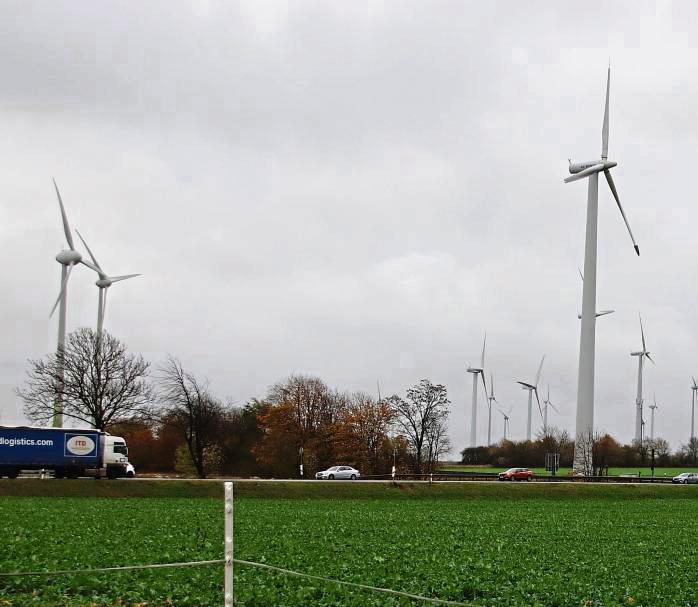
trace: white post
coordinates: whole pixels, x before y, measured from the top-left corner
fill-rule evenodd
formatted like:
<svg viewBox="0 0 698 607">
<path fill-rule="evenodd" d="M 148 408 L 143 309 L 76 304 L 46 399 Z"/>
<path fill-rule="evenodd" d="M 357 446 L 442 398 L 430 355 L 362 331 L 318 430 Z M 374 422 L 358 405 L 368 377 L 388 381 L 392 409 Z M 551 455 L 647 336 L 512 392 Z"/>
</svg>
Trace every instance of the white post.
<svg viewBox="0 0 698 607">
<path fill-rule="evenodd" d="M 224 482 L 225 494 L 225 523 L 224 527 L 225 541 L 225 548 L 224 595 L 224 603 L 225 607 L 233 607 L 234 598 L 233 559 L 233 482 Z"/>
</svg>

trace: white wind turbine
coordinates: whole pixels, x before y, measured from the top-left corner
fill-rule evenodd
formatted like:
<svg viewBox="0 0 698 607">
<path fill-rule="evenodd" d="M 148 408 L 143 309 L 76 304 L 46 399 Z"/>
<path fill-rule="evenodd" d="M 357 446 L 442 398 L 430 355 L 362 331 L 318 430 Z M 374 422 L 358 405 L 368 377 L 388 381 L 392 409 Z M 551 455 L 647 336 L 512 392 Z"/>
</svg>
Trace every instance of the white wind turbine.
<svg viewBox="0 0 698 607">
<path fill-rule="evenodd" d="M 691 387 L 691 442 L 695 437 L 696 405 L 696 390 L 698 390 L 698 385 L 696 381 L 695 377 L 691 377 L 691 381 L 693 381 L 693 385 Z"/>
<path fill-rule="evenodd" d="M 636 406 L 635 433 L 635 439 L 638 443 L 642 443 L 643 405 L 643 374 L 644 358 L 649 359 L 654 365 L 654 360 L 651 358 L 650 353 L 646 348 L 644 332 L 641 317 L 640 318 L 640 323 L 642 343 L 642 351 L 631 352 L 631 356 L 638 356 L 638 372 Z"/>
<path fill-rule="evenodd" d="M 629 233 L 636 252 L 639 256 L 639 251 L 620 201 L 610 171 L 618 163 L 608 160 L 610 73 L 609 65 L 607 81 L 606 98 L 602 134 L 601 160 L 569 164 L 569 171 L 572 175 L 564 180 L 566 183 L 588 177 L 588 189 L 585 250 L 583 297 L 578 380 L 574 469 L 589 473 L 585 469 L 591 460 L 590 441 L 586 439 L 593 434 L 595 356 L 596 291 L 597 273 L 598 180 L 599 173 L 603 172 Z"/>
<path fill-rule="evenodd" d="M 543 354 L 534 383 L 530 383 L 518 380 L 517 381 L 522 387 L 523 389 L 528 390 L 528 408 L 527 419 L 526 440 L 531 442 L 532 414 L 532 397 L 534 392 L 535 394 L 541 416 L 542 416 L 542 411 L 538 391 L 538 385 L 543 365 L 545 358 Z"/>
<path fill-rule="evenodd" d="M 547 434 L 548 430 L 548 408 L 551 407 L 559 414 L 559 410 L 550 400 L 550 395 L 549 384 L 547 387 L 547 395 L 543 402 L 544 405 L 543 410 L 543 424 L 544 434 L 548 435 Z"/>
<path fill-rule="evenodd" d="M 58 380 L 62 384 L 64 379 L 63 352 L 65 346 L 67 303 L 67 285 L 74 266 L 81 263 L 93 269 L 97 269 L 91 264 L 82 259 L 82 255 L 75 248 L 67 216 L 57 184 L 53 178 L 53 181 L 61 212 L 64 233 L 69 248 L 60 251 L 55 258 L 61 265 L 61 285 L 59 294 L 50 312 L 50 319 L 60 303 L 59 314 L 57 347 L 59 366 L 58 372 L 59 376 Z M 55 403 L 52 423 L 53 427 L 63 427 L 63 400 L 59 396 Z"/>
<path fill-rule="evenodd" d="M 95 284 L 99 288 L 98 307 L 97 332 L 100 335 L 103 329 L 104 317 L 106 308 L 107 292 L 108 288 L 114 283 L 142 275 L 140 274 L 133 274 L 111 277 L 106 274 L 101 267 L 84 239 L 80 233 L 76 230 L 80 239 L 88 252 L 94 265 L 93 269 L 96 271 L 99 277 Z"/>
<path fill-rule="evenodd" d="M 503 416 L 503 440 L 507 440 L 507 433 L 509 429 L 509 423 L 510 419 L 509 414 L 511 411 L 511 406 L 506 413 L 500 409 L 497 409 L 499 413 Z"/>
<path fill-rule="evenodd" d="M 650 437 L 650 440 L 654 440 L 655 426 L 655 411 L 658 407 L 656 400 L 656 393 L 653 397 L 653 404 L 649 406 L 651 413 Z"/>
<path fill-rule="evenodd" d="M 615 310 L 603 310 L 596 312 L 595 315 L 597 318 L 602 316 L 611 314 L 615 312 Z M 578 267 L 578 271 L 582 282 L 584 281 L 584 277 L 582 271 Z M 580 313 L 579 312 L 577 316 L 579 320 L 580 319 L 582 318 L 582 314 Z"/>
<path fill-rule="evenodd" d="M 477 431 L 477 397 L 478 375 L 481 378 L 485 393 L 485 397 L 487 397 L 486 382 L 484 376 L 484 367 L 486 340 L 486 332 L 485 334 L 481 358 L 481 364 L 479 368 L 469 367 L 466 371 L 473 374 L 472 406 L 471 415 L 470 442 L 470 447 L 473 448 L 477 446 L 476 429 Z"/>
<path fill-rule="evenodd" d="M 491 373 L 490 392 L 487 397 L 488 403 L 488 432 L 487 445 L 489 446 L 492 444 L 491 439 L 492 412 L 492 405 L 497 402 L 494 393 L 493 380 L 493 376 Z"/>
</svg>

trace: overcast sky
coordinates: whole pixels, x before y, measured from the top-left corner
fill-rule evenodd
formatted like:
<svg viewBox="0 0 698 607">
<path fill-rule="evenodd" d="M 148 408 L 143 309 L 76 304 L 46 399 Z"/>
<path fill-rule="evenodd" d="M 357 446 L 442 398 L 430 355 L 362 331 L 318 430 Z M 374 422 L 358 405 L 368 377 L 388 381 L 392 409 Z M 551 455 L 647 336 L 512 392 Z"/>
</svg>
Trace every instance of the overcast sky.
<svg viewBox="0 0 698 607">
<path fill-rule="evenodd" d="M 692 2 L 336 2 L 36 2 L 21 0 L 0 3 L 0 172 L 0 233 L 5 252 L 0 309 L 0 421 L 24 422 L 13 388 L 23 381 L 27 360 L 56 348 L 57 318 L 47 318 L 59 289 L 60 267 L 54 258 L 65 244 L 51 176 L 59 183 L 71 224 L 82 232 L 107 273 L 144 275 L 110 288 L 105 327 L 156 366 L 171 352 L 193 372 L 209 378 L 214 392 L 239 404 L 264 395 L 269 385 L 293 372 L 317 375 L 340 390 L 397 393 L 424 377 L 446 385 L 452 402 L 451 436 L 457 451 L 466 446 L 472 383 L 465 369 L 478 360 L 485 329 L 488 335 L 487 370 L 493 372 L 500 407 L 511 412 L 513 439 L 525 436 L 526 396 L 514 380 L 531 380 L 545 352 L 544 381 L 561 413 L 550 420 L 574 432 L 581 294 L 587 183 L 563 184 L 568 159 L 598 159 L 607 63 L 612 62 L 609 158 L 618 161 L 614 179 L 643 256 L 638 259 L 604 180 L 600 180 L 598 307 L 617 310 L 597 323 L 596 426 L 628 442 L 633 436 L 637 360 L 628 354 L 641 346 L 637 313 L 642 312 L 648 347 L 657 363 L 646 371 L 646 404 L 657 398 L 656 432 L 677 447 L 690 436 L 690 375 L 698 375 L 695 178 L 698 144 L 698 5 Z M 97 290 L 92 271 L 80 266 L 69 286 L 68 330 L 96 324 Z M 481 401 L 478 442 L 486 439 L 486 406 Z M 502 417 L 496 413 L 494 437 L 502 438 Z"/>
</svg>

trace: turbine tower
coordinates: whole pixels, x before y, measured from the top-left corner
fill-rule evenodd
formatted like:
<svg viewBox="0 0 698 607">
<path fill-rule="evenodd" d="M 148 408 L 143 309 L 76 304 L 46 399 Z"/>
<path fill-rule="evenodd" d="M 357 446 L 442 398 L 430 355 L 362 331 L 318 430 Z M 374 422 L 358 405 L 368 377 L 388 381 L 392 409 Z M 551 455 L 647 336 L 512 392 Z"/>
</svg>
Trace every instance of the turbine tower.
<svg viewBox="0 0 698 607">
<path fill-rule="evenodd" d="M 543 365 L 545 358 L 543 354 L 534 383 L 530 383 L 517 380 L 517 381 L 522 387 L 522 389 L 528 390 L 528 408 L 527 419 L 526 440 L 531 442 L 532 416 L 532 397 L 534 392 L 535 394 L 541 416 L 543 416 L 537 389 Z"/>
<path fill-rule="evenodd" d="M 642 429 L 643 419 L 643 374 L 644 358 L 647 358 L 654 364 L 649 351 L 647 351 L 641 317 L 640 318 L 640 323 L 642 342 L 642 351 L 631 352 L 631 356 L 638 356 L 638 376 L 637 387 L 636 408 L 635 431 L 635 439 L 640 445 L 642 442 L 643 433 Z"/>
<path fill-rule="evenodd" d="M 488 405 L 488 433 L 487 444 L 489 447 L 492 443 L 491 438 L 492 412 L 492 404 L 498 402 L 495 397 L 494 393 L 493 380 L 493 376 L 491 373 L 490 392 L 488 397 L 487 395 Z"/>
<path fill-rule="evenodd" d="M 478 375 L 481 378 L 485 393 L 485 397 L 487 397 L 486 382 L 484 376 L 484 367 L 486 340 L 486 333 L 485 333 L 481 358 L 481 364 L 479 368 L 469 367 L 466 371 L 473 374 L 472 404 L 471 417 L 470 440 L 470 447 L 473 448 L 477 446 L 476 430 L 477 428 L 477 395 Z"/>
<path fill-rule="evenodd" d="M 695 437 L 696 405 L 696 390 L 698 390 L 698 385 L 696 381 L 695 377 L 691 377 L 691 381 L 693 381 L 693 385 L 691 387 L 691 442 Z"/>
<path fill-rule="evenodd" d="M 603 172 L 629 233 L 636 252 L 639 256 L 639 251 L 620 201 L 610 170 L 618 164 L 608 160 L 610 73 L 610 65 L 608 70 L 606 96 L 602 135 L 601 159 L 588 162 L 569 164 L 570 177 L 564 179 L 566 183 L 588 177 L 588 189 L 584 273 L 583 297 L 578 380 L 574 469 L 588 474 L 592 471 L 587 469 L 591 461 L 591 441 L 587 439 L 593 435 L 594 393 L 597 257 L 598 191 L 598 174 Z"/>
<path fill-rule="evenodd" d="M 60 251 L 55 258 L 61 265 L 61 285 L 59 294 L 50 312 L 50 319 L 59 305 L 59 314 L 57 348 L 57 355 L 59 364 L 58 373 L 58 381 L 62 386 L 64 379 L 63 354 L 65 345 L 67 304 L 67 285 L 74 266 L 81 263 L 95 270 L 96 268 L 82 259 L 82 255 L 75 248 L 67 216 L 57 184 L 53 179 L 61 213 L 64 232 L 65 237 L 69 248 Z M 62 397 L 58 397 L 54 405 L 54 411 L 52 423 L 53 427 L 63 427 L 63 402 Z"/>
<path fill-rule="evenodd" d="M 106 274 L 101 267 L 84 239 L 78 230 L 76 231 L 91 258 L 94 265 L 93 269 L 97 272 L 99 279 L 94 283 L 99 289 L 97 327 L 97 333 L 101 334 L 103 328 L 105 309 L 106 311 L 107 289 L 114 283 L 129 279 L 135 277 L 140 276 L 140 274 L 134 274 L 111 277 Z"/>
<path fill-rule="evenodd" d="M 653 395 L 653 404 L 649 406 L 651 413 L 650 437 L 650 440 L 654 441 L 655 419 L 655 411 L 658 407 L 656 400 L 656 395 Z"/>
</svg>

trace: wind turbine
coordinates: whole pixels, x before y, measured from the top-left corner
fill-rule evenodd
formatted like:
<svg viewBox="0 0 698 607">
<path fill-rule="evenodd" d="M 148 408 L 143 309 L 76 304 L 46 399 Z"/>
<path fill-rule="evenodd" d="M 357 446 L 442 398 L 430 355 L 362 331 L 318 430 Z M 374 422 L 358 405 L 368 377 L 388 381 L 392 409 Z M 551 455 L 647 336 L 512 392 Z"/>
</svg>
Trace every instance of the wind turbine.
<svg viewBox="0 0 698 607">
<path fill-rule="evenodd" d="M 615 312 L 615 310 L 603 310 L 596 312 L 595 315 L 597 318 L 602 316 L 611 314 Z M 578 271 L 581 278 L 582 282 L 584 281 L 584 277 L 582 271 L 578 267 Z M 577 316 L 579 320 L 580 319 L 582 318 L 582 314 L 580 313 L 579 312 Z"/>
<path fill-rule="evenodd" d="M 509 414 L 511 411 L 511 406 L 506 414 L 501 409 L 497 409 L 499 412 L 503 417 L 503 440 L 507 440 L 507 433 L 509 429 L 509 423 L 510 419 Z"/>
<path fill-rule="evenodd" d="M 476 432 L 477 426 L 477 395 L 478 375 L 481 378 L 486 396 L 487 398 L 486 382 L 484 376 L 484 367 L 486 340 L 486 333 L 485 333 L 481 358 L 481 364 L 479 368 L 469 367 L 466 371 L 473 374 L 472 406 L 471 417 L 470 440 L 470 447 L 473 448 L 477 446 Z"/>
<path fill-rule="evenodd" d="M 94 265 L 93 269 L 96 271 L 99 277 L 95 284 L 99 288 L 98 309 L 97 332 L 100 335 L 103 329 L 104 316 L 106 307 L 107 291 L 112 284 L 135 277 L 142 275 L 140 274 L 134 274 L 111 277 L 106 274 L 101 267 L 84 239 L 78 230 L 76 230 L 79 237 L 88 252 Z"/>
<path fill-rule="evenodd" d="M 588 177 L 588 186 L 586 232 L 583 297 L 578 380 L 574 469 L 589 473 L 586 469 L 591 461 L 591 443 L 588 439 L 593 433 L 595 355 L 596 292 L 597 272 L 598 181 L 599 172 L 603 172 L 631 238 L 636 252 L 639 256 L 639 251 L 620 201 L 610 171 L 617 163 L 608 160 L 610 73 L 609 64 L 602 135 L 601 159 L 597 160 L 573 164 L 570 159 L 569 170 L 571 176 L 565 179 L 566 183 Z"/>
<path fill-rule="evenodd" d="M 650 439 L 650 440 L 654 440 L 655 417 L 655 411 L 658 407 L 656 400 L 656 393 L 653 397 L 653 404 L 649 406 L 651 413 Z"/>
<path fill-rule="evenodd" d="M 544 405 L 543 410 L 544 435 L 545 433 L 547 436 L 548 426 L 548 408 L 551 407 L 557 412 L 559 413 L 559 411 L 555 405 L 550 401 L 550 397 L 549 384 L 547 387 L 547 395 L 543 402 Z"/>
<path fill-rule="evenodd" d="M 696 381 L 695 377 L 691 377 L 693 384 L 691 387 L 691 442 L 695 438 L 695 434 L 696 408 L 696 390 L 698 390 L 698 385 Z"/>
<path fill-rule="evenodd" d="M 491 373 L 490 392 L 487 397 L 488 403 L 488 435 L 487 444 L 488 446 L 492 444 L 491 440 L 492 408 L 492 404 L 498 402 L 495 397 L 494 393 L 493 380 L 493 376 Z"/>
<path fill-rule="evenodd" d="M 532 395 L 535 393 L 539 409 L 542 417 L 542 411 L 539 397 L 537 389 L 545 357 L 543 354 L 534 383 L 530 383 L 517 380 L 517 383 L 521 384 L 522 388 L 528 391 L 528 408 L 526 438 L 527 441 L 531 441 L 532 411 Z"/>
<path fill-rule="evenodd" d="M 76 250 L 67 216 L 57 184 L 53 179 L 61 213 L 64 233 L 69 248 L 60 251 L 55 258 L 61 265 L 61 285 L 59 294 L 50 312 L 50 319 L 59 305 L 59 314 L 57 348 L 59 366 L 58 370 L 59 382 L 63 385 L 64 377 L 63 354 L 65 345 L 66 329 L 67 297 L 67 287 L 69 279 L 74 267 L 81 263 L 96 271 L 94 266 L 82 259 L 80 252 Z M 63 427 L 63 404 L 62 397 L 58 397 L 55 403 L 52 423 L 53 427 Z"/>
<path fill-rule="evenodd" d="M 631 352 L 631 356 L 638 356 L 638 381 L 637 386 L 636 409 L 635 432 L 635 440 L 641 444 L 642 440 L 643 406 L 643 398 L 642 394 L 643 386 L 643 379 L 642 375 L 645 357 L 649 359 L 654 365 L 654 360 L 651 358 L 650 353 L 646 348 L 644 332 L 641 317 L 640 318 L 640 323 L 642 342 L 642 351 Z"/>
</svg>

